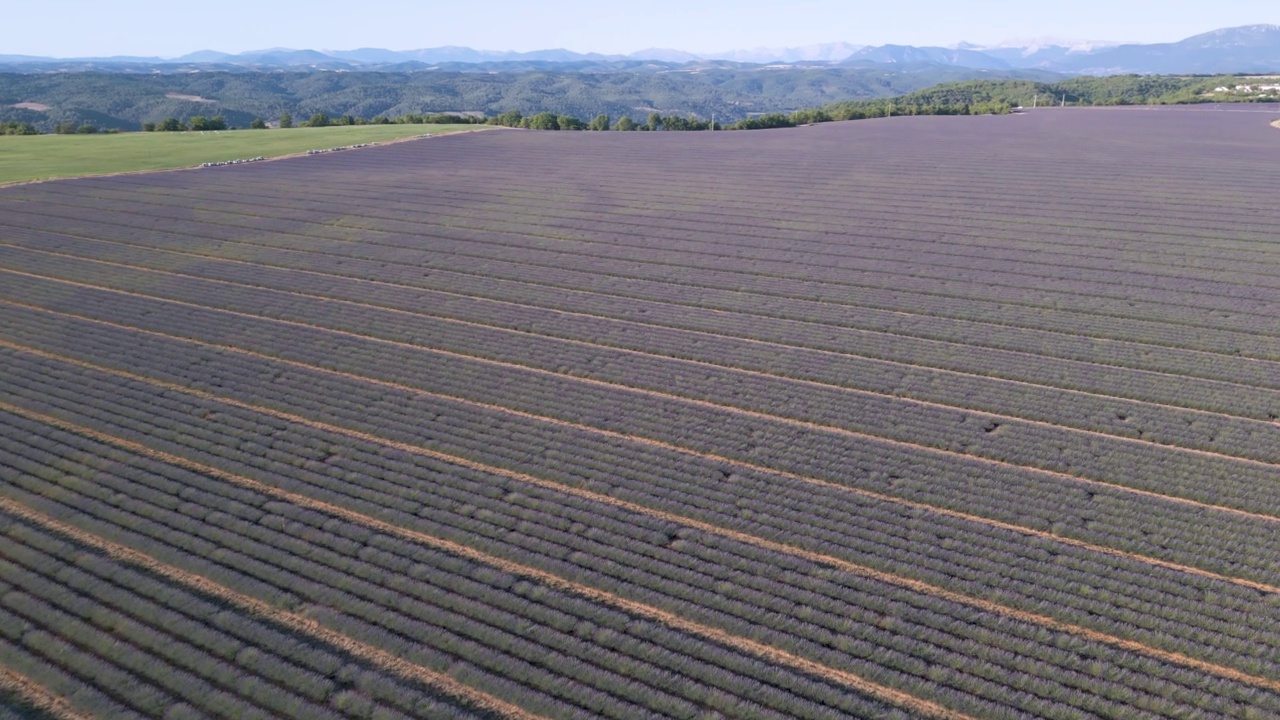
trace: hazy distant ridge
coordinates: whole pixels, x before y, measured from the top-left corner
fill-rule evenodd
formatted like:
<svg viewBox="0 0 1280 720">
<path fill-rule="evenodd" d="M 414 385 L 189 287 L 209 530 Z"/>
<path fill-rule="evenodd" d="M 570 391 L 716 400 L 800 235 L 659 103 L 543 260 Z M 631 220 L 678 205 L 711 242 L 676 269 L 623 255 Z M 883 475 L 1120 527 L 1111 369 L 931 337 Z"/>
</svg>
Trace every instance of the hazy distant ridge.
<svg viewBox="0 0 1280 720">
<path fill-rule="evenodd" d="M 651 48 L 620 56 L 555 49 L 526 52 L 486 51 L 454 46 L 401 51 L 373 48 L 348 50 L 270 49 L 234 54 L 205 50 L 178 57 L 49 58 L 0 54 L 0 69 L 16 71 L 100 70 L 126 69 L 132 71 L 208 66 L 212 69 L 369 70 L 415 70 L 445 64 L 518 63 L 684 63 L 710 61 L 761 64 L 931 65 L 975 69 L 1005 70 L 1032 69 L 1074 74 L 1250 73 L 1280 71 L 1280 25 L 1253 25 L 1215 30 L 1172 43 L 1120 44 L 1070 40 L 1038 40 L 1007 43 L 986 47 L 961 42 L 951 47 L 927 47 L 903 45 L 860 46 L 842 42 L 787 48 L 763 48 L 699 54 L 676 49 Z"/>
</svg>

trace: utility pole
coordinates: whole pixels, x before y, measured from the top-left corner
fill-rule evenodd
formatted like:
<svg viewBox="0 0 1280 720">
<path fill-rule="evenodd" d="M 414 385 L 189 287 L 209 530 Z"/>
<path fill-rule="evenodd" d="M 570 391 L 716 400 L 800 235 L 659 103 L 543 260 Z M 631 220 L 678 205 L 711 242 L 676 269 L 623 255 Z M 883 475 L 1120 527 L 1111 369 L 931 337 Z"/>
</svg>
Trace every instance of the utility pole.
<svg viewBox="0 0 1280 720">
<path fill-rule="evenodd" d="M 1033 100 L 1033 109 L 1037 108 L 1038 98 L 1038 93 L 1034 95 Z"/>
<path fill-rule="evenodd" d="M 1062 97 L 1061 107 L 1065 108 L 1065 106 L 1066 94 L 1064 93 Z"/>
</svg>

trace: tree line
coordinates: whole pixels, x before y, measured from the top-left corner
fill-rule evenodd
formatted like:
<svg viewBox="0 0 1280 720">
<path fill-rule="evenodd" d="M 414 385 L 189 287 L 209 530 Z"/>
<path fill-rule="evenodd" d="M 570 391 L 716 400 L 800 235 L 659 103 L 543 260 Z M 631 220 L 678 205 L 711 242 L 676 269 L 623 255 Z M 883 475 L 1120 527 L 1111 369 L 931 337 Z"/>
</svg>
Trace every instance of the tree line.
<svg viewBox="0 0 1280 720">
<path fill-rule="evenodd" d="M 8 121 L 0 124 L 0 135 L 31 135 L 40 134 L 35 126 L 27 122 Z"/>
<path fill-rule="evenodd" d="M 747 130 L 792 127 L 825 122 L 905 115 L 950 115 L 1007 114 L 1015 107 L 1006 101 L 991 101 L 954 104 L 930 104 L 908 103 L 886 100 L 799 110 L 788 113 L 770 113 L 755 115 L 727 124 L 708 119 L 651 113 L 642 123 L 624 115 L 614 121 L 606 114 L 599 115 L 589 121 L 545 112 L 523 117 L 518 111 L 512 110 L 487 120 L 486 124 L 537 130 L 653 131 Z"/>
<path fill-rule="evenodd" d="M 541 112 L 527 116 L 514 109 L 492 117 L 441 113 L 437 114 L 409 114 L 394 118 L 379 116 L 372 118 L 357 117 L 349 114 L 333 117 L 323 113 L 315 113 L 306 121 L 296 122 L 290 113 L 284 112 L 274 124 L 276 128 L 351 126 L 401 124 L 483 124 L 535 130 L 568 131 L 683 131 L 742 130 L 787 127 L 832 121 L 909 114 L 970 114 L 1008 112 L 1011 107 L 1006 103 L 978 103 L 962 106 L 926 106 L 888 103 L 800 110 L 789 113 L 772 113 L 754 116 L 728 124 L 694 116 L 666 115 L 652 111 L 644 120 L 636 120 L 625 114 L 615 119 L 602 113 L 587 121 L 570 115 Z M 143 132 L 183 132 L 236 130 L 222 117 L 194 116 L 185 120 L 173 116 L 158 122 L 145 122 L 140 125 Z M 37 128 L 29 123 L 8 122 L 0 125 L 0 135 L 40 134 Z M 95 133 L 100 131 L 91 124 L 61 123 L 54 129 L 57 134 Z M 268 129 L 274 126 L 261 118 L 252 118 L 248 129 Z"/>
<path fill-rule="evenodd" d="M 571 116 L 542 112 L 529 116 L 523 116 L 518 110 L 510 110 L 497 116 L 484 120 L 484 124 L 538 130 L 637 131 L 656 131 L 660 130 L 677 131 L 727 129 L 725 125 L 704 119 L 674 115 L 664 116 L 656 112 L 650 113 L 644 122 L 639 122 L 624 114 L 614 122 L 608 114 L 600 114 L 588 121 Z"/>
<path fill-rule="evenodd" d="M 221 115 L 210 118 L 203 116 L 194 116 L 184 122 L 176 117 L 171 117 L 159 122 L 145 122 L 140 126 L 143 132 L 173 132 L 196 131 L 220 131 L 230 129 L 226 120 Z"/>
</svg>

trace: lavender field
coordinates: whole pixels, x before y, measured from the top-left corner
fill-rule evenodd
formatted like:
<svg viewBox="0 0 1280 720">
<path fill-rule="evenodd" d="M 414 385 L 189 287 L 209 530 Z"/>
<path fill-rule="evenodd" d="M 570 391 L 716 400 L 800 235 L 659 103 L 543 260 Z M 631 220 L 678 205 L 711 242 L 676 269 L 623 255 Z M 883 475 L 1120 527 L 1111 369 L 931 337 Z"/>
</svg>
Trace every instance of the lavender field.
<svg viewBox="0 0 1280 720">
<path fill-rule="evenodd" d="M 36 184 L 0 189 L 0 717 L 219 718 L 1267 718 L 1280 714 L 1280 134 L 1267 113 L 1083 108 L 997 117 L 907 117 L 737 133 L 483 133 L 234 167 Z"/>
</svg>

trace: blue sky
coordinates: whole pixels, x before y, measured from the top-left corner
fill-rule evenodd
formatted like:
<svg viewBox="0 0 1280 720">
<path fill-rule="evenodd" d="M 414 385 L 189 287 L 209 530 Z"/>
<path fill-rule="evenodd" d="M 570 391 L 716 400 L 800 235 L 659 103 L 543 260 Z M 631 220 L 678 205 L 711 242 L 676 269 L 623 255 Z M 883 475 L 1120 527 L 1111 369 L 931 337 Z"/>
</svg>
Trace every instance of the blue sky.
<svg viewBox="0 0 1280 720">
<path fill-rule="evenodd" d="M 1280 22 L 1280 2 L 1256 0 L 1164 0 L 1074 0 L 1070 2 L 921 0 L 752 2 L 721 0 L 603 0 L 587 3 L 492 0 L 472 3 L 419 0 L 305 0 L 217 0 L 211 3 L 122 0 L 38 0 L 14 3 L 5 9 L 0 54 L 83 56 L 117 54 L 175 56 L 206 48 L 234 52 L 272 47 L 331 49 L 377 47 L 401 50 L 454 45 L 490 50 L 529 50 L 561 47 L 583 52 L 624 53 L 652 47 L 708 52 L 759 47 L 797 46 L 839 41 L 861 44 L 949 45 L 961 41 L 993 43 L 1012 38 L 1057 37 L 1075 39 L 1165 42 L 1221 27 Z"/>
</svg>

